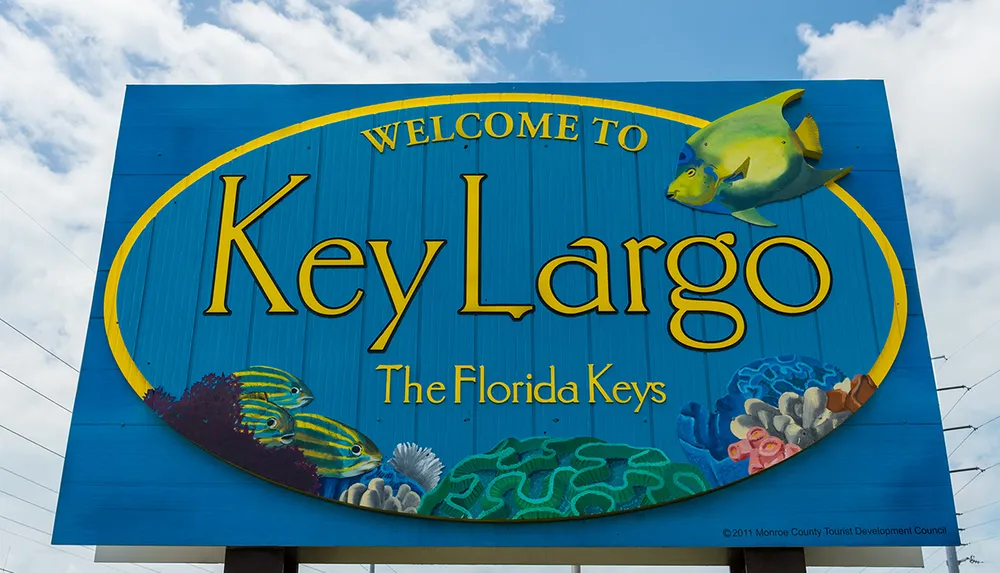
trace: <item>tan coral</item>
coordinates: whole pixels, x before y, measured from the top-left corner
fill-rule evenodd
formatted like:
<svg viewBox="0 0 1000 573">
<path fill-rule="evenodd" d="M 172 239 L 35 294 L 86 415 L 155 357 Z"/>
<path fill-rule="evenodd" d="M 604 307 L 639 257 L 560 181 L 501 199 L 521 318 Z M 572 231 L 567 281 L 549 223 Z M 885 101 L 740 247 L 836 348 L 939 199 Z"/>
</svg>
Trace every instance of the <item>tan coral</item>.
<svg viewBox="0 0 1000 573">
<path fill-rule="evenodd" d="M 416 513 L 422 498 L 406 484 L 400 486 L 399 490 L 394 496 L 392 487 L 385 485 L 384 479 L 376 478 L 371 480 L 367 486 L 359 483 L 352 485 L 340 495 L 340 501 L 348 504 L 400 513 Z"/>
</svg>

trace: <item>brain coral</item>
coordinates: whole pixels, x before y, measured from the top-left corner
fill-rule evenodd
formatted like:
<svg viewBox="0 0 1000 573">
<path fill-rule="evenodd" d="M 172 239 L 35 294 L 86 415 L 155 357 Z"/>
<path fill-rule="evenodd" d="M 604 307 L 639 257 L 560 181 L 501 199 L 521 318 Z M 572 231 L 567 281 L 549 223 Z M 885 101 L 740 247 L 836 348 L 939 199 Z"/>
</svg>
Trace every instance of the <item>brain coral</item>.
<svg viewBox="0 0 1000 573">
<path fill-rule="evenodd" d="M 708 490 L 708 483 L 693 465 L 672 463 L 660 450 L 608 443 L 595 438 L 562 439 L 536 436 L 525 440 L 505 439 L 485 454 L 467 457 L 446 474 L 438 486 L 424 496 L 418 514 L 471 519 L 541 519 L 591 515 L 638 508 L 685 497 Z"/>
</svg>

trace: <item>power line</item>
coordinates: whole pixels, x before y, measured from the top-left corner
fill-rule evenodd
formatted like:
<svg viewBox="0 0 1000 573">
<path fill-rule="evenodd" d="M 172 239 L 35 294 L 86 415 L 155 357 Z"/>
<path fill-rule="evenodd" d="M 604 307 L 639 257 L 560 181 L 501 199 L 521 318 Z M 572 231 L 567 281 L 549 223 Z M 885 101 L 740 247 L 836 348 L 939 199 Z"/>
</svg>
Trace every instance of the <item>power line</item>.
<svg viewBox="0 0 1000 573">
<path fill-rule="evenodd" d="M 54 510 L 50 509 L 8 492 L 0 489 L 0 494 L 13 498 L 27 504 L 43 510 L 49 513 L 54 514 Z"/>
<path fill-rule="evenodd" d="M 997 538 L 1000 537 L 1000 534 L 995 534 L 968 543 L 965 545 L 970 545 Z"/>
<path fill-rule="evenodd" d="M 957 491 L 953 494 L 956 496 L 963 490 L 967 487 L 980 476 L 986 472 L 1000 465 L 1000 463 L 996 463 L 984 468 L 979 470 L 979 472 Z"/>
<path fill-rule="evenodd" d="M 948 455 L 949 459 L 975 432 L 977 428 L 973 428 L 963 439 Z"/>
<path fill-rule="evenodd" d="M 949 355 L 945 360 L 947 361 L 951 359 L 956 355 L 969 346 L 976 340 L 998 325 L 1000 325 L 1000 318 L 998 320 L 985 329 L 974 336 L 964 344 L 957 350 Z"/>
<path fill-rule="evenodd" d="M 54 489 L 29 478 L 11 470 L 4 467 L 0 466 L 0 471 L 6 472 L 44 489 L 53 493 L 58 494 L 59 492 Z"/>
<path fill-rule="evenodd" d="M 43 449 L 57 456 L 62 459 L 65 459 L 65 456 L 15 431 L 1 424 L 0 423 L 0 428 L 9 432 L 33 444 L 38 447 Z"/>
<path fill-rule="evenodd" d="M 1000 415 L 999 415 L 977 426 L 973 426 L 970 432 L 965 437 L 948 455 L 949 459 L 976 431 L 1000 419 Z M 995 467 L 996 463 L 995 465 L 990 467 Z"/>
<path fill-rule="evenodd" d="M 67 412 L 72 414 L 71 410 L 24 382 L 15 377 L 2 369 L 0 369 L 0 373 L 35 393 L 36 394 Z"/>
<path fill-rule="evenodd" d="M 983 522 L 968 526 L 969 527 L 962 528 L 963 530 L 967 530 L 975 528 L 992 523 L 994 523 L 1000 521 L 1000 518 L 995 518 L 997 519 L 994 519 Z"/>
<path fill-rule="evenodd" d="M 8 195 L 1 190 L 0 191 L 0 195 L 2 195 L 11 203 L 40 228 L 58 243 L 69 253 L 90 270 L 96 272 L 93 268 L 57 237 L 31 215 Z"/>
<path fill-rule="evenodd" d="M 0 515 L 0 519 L 7 521 L 43 534 L 48 536 L 52 536 L 52 533 L 32 526 L 16 520 Z"/>
<path fill-rule="evenodd" d="M 977 511 L 996 504 L 1000 503 L 1000 500 L 992 502 L 982 505 L 976 507 L 972 509 L 962 512 L 961 511 L 961 515 L 963 515 Z"/>
<path fill-rule="evenodd" d="M 12 325 L 1 317 L 0 316 L 0 321 L 44 351 L 51 356 L 55 358 L 74 371 L 78 373 L 81 371 L 73 366 L 63 359 L 45 347 L 23 332 Z"/>
<path fill-rule="evenodd" d="M 124 573 L 126 573 L 122 570 L 105 564 L 92 562 L 80 555 L 35 540 L 3 528 L 0 528 L 1 531 L 30 542 L 45 548 L 72 556 L 91 564 L 109 568 Z M 90 548 L 83 546 L 77 546 L 84 549 L 92 551 Z"/>
<path fill-rule="evenodd" d="M 966 395 L 979 385 L 985 382 L 1000 373 L 1000 367 L 998 369 L 989 374 L 967 388 L 959 398 L 942 418 L 942 421 L 950 415 Z"/>
</svg>

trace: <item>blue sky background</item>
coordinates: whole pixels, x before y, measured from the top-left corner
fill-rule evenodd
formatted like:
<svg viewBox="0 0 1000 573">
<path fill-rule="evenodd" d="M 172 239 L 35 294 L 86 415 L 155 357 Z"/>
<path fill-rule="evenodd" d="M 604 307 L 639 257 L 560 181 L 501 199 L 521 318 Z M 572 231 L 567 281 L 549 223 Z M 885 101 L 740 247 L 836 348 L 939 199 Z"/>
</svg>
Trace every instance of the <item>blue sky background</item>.
<svg viewBox="0 0 1000 573">
<path fill-rule="evenodd" d="M 693 80 L 700 81 L 771 79 L 792 79 L 803 76 L 796 65 L 803 46 L 795 31 L 800 24 L 807 23 L 819 30 L 828 30 L 835 22 L 869 21 L 881 14 L 888 14 L 903 2 L 895 0 L 814 0 L 792 1 L 766 0 L 563 0 L 560 4 L 563 21 L 546 27 L 534 45 L 539 51 L 557 54 L 567 66 L 583 70 L 588 80 L 601 81 Z M 533 79 L 545 79 L 546 73 L 528 70 Z M 517 69 L 526 62 L 512 62 L 510 68 Z"/>
</svg>

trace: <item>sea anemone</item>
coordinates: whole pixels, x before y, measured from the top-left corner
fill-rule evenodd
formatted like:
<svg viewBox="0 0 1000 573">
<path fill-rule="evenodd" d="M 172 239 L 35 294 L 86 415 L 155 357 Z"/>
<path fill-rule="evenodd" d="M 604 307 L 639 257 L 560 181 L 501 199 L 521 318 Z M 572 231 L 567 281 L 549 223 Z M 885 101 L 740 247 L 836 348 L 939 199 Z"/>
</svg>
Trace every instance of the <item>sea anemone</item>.
<svg viewBox="0 0 1000 573">
<path fill-rule="evenodd" d="M 428 448 L 424 448 L 411 443 L 401 443 L 396 446 L 389 464 L 398 472 L 415 481 L 426 491 L 431 491 L 439 483 L 444 466 L 438 457 Z"/>
</svg>

